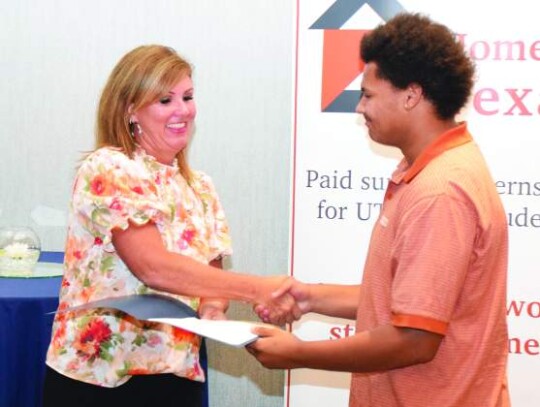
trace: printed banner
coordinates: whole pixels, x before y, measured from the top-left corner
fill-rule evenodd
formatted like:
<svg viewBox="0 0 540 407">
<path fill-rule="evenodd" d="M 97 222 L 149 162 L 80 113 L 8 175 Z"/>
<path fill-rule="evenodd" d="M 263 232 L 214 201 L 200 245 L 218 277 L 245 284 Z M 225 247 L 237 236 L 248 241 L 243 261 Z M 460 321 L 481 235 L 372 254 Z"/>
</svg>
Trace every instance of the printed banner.
<svg viewBox="0 0 540 407">
<path fill-rule="evenodd" d="M 510 251 L 508 305 L 510 365 L 509 372 L 510 389 L 513 407 L 527 407 L 540 403 L 540 389 L 535 378 L 540 370 L 540 331 L 537 326 L 540 315 L 540 251 L 536 247 L 539 241 L 540 215 L 540 161 L 538 157 L 540 146 L 540 32 L 531 3 L 525 0 L 504 1 L 350 0 L 297 0 L 293 129 L 293 189 L 291 229 L 291 274 L 301 281 L 352 284 L 360 282 L 372 226 L 379 213 L 388 178 L 402 156 L 397 149 L 377 145 L 370 140 L 362 118 L 353 111 L 358 101 L 363 64 L 359 62 L 359 43 L 364 34 L 401 11 L 421 12 L 451 28 L 476 63 L 477 80 L 470 102 L 460 118 L 468 121 L 471 133 L 483 151 L 506 209 L 510 233 Z M 285 401 L 286 407 L 347 406 L 350 374 L 300 369 L 289 372 Z M 354 321 L 308 315 L 293 325 L 293 333 L 305 340 L 336 339 L 354 334 Z"/>
</svg>

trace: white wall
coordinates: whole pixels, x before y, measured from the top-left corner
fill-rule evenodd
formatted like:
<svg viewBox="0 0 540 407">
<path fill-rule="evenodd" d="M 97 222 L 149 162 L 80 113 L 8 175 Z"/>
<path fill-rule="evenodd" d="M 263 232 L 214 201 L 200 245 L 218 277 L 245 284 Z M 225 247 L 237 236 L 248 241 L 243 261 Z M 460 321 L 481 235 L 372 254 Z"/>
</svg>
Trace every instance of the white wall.
<svg viewBox="0 0 540 407">
<path fill-rule="evenodd" d="M 291 87 L 293 2 L 288 0 L 114 0 L 20 0 L 14 1 L 0 0 L 0 142 L 0 225 L 29 225 L 39 233 L 44 250 L 63 250 L 65 235 L 65 218 L 73 175 L 80 153 L 92 149 L 95 108 L 100 91 L 112 67 L 123 54 L 137 45 L 155 43 L 172 46 L 193 63 L 198 109 L 197 130 L 190 154 L 192 166 L 205 171 L 212 176 L 220 194 L 231 225 L 235 252 L 231 267 L 259 274 L 287 274 Z M 282 406 L 283 373 L 267 371 L 249 358 L 244 351 L 210 344 L 210 366 L 211 405 L 220 407 L 248 405 Z M 232 317 L 253 318 L 251 311 L 246 305 L 232 308 Z"/>
</svg>

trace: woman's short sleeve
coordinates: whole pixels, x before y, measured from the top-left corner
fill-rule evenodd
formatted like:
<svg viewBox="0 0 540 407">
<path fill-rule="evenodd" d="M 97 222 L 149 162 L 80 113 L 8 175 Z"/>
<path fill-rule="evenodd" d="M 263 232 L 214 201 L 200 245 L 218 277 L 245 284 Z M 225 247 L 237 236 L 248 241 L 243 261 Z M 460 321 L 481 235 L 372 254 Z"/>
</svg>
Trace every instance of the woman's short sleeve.
<svg viewBox="0 0 540 407">
<path fill-rule="evenodd" d="M 155 183 L 150 174 L 143 165 L 131 159 L 121 152 L 108 148 L 103 148 L 89 155 L 83 162 L 78 171 L 74 186 L 72 204 L 73 216 L 78 217 L 78 223 L 96 238 L 101 240 L 104 244 L 109 244 L 111 237 L 111 231 L 116 228 L 127 229 L 130 222 L 141 225 L 156 219 L 166 210 L 157 198 L 157 191 Z"/>
<path fill-rule="evenodd" d="M 217 258 L 223 256 L 227 256 L 232 254 L 232 247 L 228 223 L 221 203 L 211 178 L 207 175 L 200 172 L 196 172 L 194 181 L 199 194 L 205 205 L 207 214 L 206 219 L 209 231 L 209 247 L 212 258 Z"/>
</svg>

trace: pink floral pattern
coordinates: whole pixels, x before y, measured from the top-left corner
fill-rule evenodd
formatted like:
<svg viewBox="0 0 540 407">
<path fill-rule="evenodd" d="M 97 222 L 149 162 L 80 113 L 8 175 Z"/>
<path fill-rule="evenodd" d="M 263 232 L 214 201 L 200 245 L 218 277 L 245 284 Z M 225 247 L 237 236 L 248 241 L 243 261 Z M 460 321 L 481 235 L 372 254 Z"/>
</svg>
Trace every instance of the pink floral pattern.
<svg viewBox="0 0 540 407">
<path fill-rule="evenodd" d="M 192 183 L 188 184 L 176 167 L 161 164 L 139 148 L 131 159 L 117 149 L 101 148 L 90 154 L 80 166 L 74 185 L 65 252 L 64 276 L 61 288 L 59 310 L 108 297 L 155 292 L 136 278 L 118 256 L 111 240 L 111 231 L 115 228 L 127 229 L 129 223 L 142 224 L 151 221 L 156 224 L 168 249 L 207 263 L 219 256 L 231 254 L 229 231 L 221 205 L 210 178 L 203 173 L 195 171 Z M 47 356 L 47 365 L 74 379 L 107 387 L 115 387 L 125 382 L 134 374 L 172 373 L 198 381 L 204 381 L 204 373 L 199 364 L 200 337 L 169 325 L 138 321 L 122 313 L 109 310 L 57 313 Z M 198 308 L 200 299 L 159 292 L 184 302 L 194 309 Z"/>
</svg>

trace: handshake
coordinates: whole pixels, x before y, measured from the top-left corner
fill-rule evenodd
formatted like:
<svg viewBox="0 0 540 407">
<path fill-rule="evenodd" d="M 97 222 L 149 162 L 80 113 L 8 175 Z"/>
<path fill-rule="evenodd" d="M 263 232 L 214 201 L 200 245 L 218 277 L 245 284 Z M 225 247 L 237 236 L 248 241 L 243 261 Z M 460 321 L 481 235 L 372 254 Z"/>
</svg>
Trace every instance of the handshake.
<svg viewBox="0 0 540 407">
<path fill-rule="evenodd" d="M 298 281 L 291 277 L 259 277 L 258 283 L 255 290 L 254 310 L 262 321 L 277 325 L 282 325 L 299 319 L 303 315 L 310 312 L 333 317 L 352 319 L 356 317 L 357 310 L 360 293 L 360 285 L 324 284 L 309 284 Z M 286 369 L 305 367 L 336 369 L 330 360 L 325 356 L 332 353 L 326 351 L 327 347 L 334 346 L 334 341 L 304 342 L 288 331 L 266 326 L 253 327 L 253 332 L 260 338 L 247 346 L 246 350 L 252 355 L 264 366 L 268 368 Z M 347 355 L 345 360 L 351 359 Z"/>
<path fill-rule="evenodd" d="M 270 323 L 276 325 L 283 325 L 286 323 L 291 323 L 301 318 L 302 315 L 312 311 L 310 285 L 299 282 L 292 277 L 276 276 L 270 277 L 261 277 L 262 281 L 258 286 L 259 291 L 256 298 L 253 302 L 253 310 L 263 322 Z"/>
</svg>

